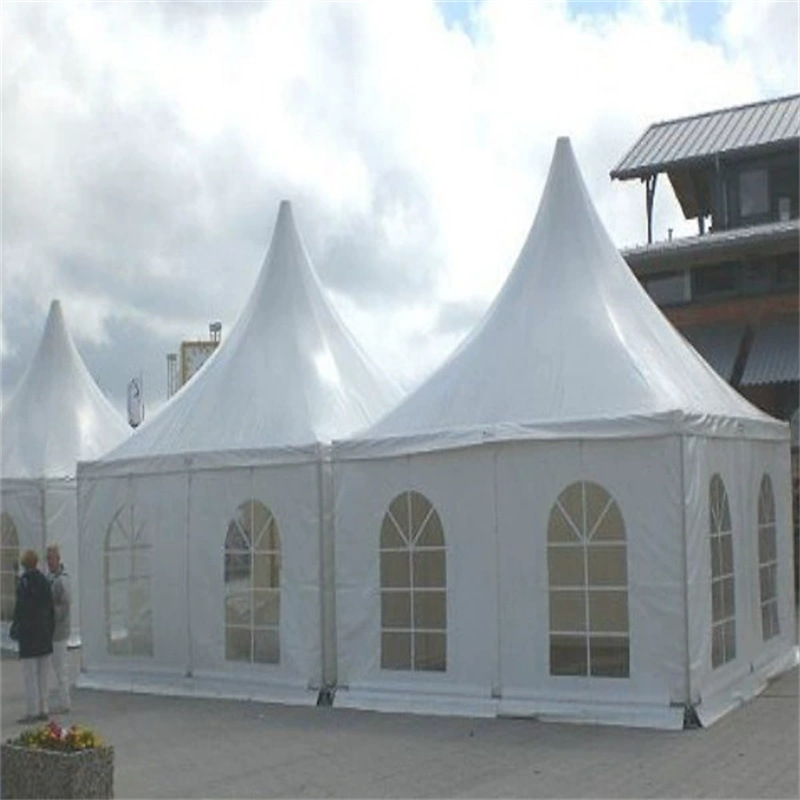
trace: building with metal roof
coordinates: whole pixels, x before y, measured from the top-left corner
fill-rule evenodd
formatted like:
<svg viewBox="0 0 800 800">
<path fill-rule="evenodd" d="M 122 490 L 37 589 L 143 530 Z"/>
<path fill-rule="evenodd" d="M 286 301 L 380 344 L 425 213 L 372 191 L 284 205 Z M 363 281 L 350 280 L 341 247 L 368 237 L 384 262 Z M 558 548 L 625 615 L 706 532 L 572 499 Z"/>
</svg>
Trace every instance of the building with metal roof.
<svg viewBox="0 0 800 800">
<path fill-rule="evenodd" d="M 800 94 L 661 122 L 649 126 L 609 174 L 616 180 L 640 179 L 645 185 L 648 243 L 622 252 L 631 269 L 663 312 L 718 373 L 750 401 L 777 418 L 797 421 L 800 368 L 798 310 L 800 265 L 798 195 L 800 179 Z M 666 173 L 686 219 L 698 219 L 698 235 L 653 242 L 652 226 L 653 199 L 659 174 Z M 796 526 L 798 515 L 798 425 L 792 427 Z"/>
<path fill-rule="evenodd" d="M 787 168 L 793 152 L 795 166 L 800 135 L 800 94 L 656 123 L 649 127 L 610 173 L 612 179 L 625 180 L 639 177 L 646 185 L 648 228 L 648 242 L 652 242 L 652 204 L 658 175 L 666 172 L 686 219 L 698 218 L 700 234 L 704 232 L 706 218 L 713 215 L 716 228 L 725 228 L 746 221 L 750 207 L 746 203 L 738 207 L 726 195 L 734 176 L 747 183 L 747 175 L 742 179 L 739 166 L 761 160 L 776 161 L 776 168 L 788 157 Z M 786 217 L 796 216 L 797 172 L 793 173 L 795 212 L 783 211 Z M 756 181 L 749 189 L 749 194 L 763 193 L 763 183 Z M 782 207 L 774 210 L 781 214 Z"/>
</svg>

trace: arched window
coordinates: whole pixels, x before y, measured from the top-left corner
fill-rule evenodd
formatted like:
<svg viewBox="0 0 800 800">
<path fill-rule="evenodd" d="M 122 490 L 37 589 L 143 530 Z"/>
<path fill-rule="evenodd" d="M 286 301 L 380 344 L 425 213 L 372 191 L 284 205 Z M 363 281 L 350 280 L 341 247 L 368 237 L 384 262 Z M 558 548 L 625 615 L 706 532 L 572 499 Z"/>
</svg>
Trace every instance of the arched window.
<svg viewBox="0 0 800 800">
<path fill-rule="evenodd" d="M 715 474 L 711 479 L 709 491 L 709 518 L 712 574 L 711 579 L 712 611 L 712 667 L 717 667 L 735 658 L 736 649 L 734 571 L 732 525 L 727 494 L 723 483 L 719 475 Z"/>
<path fill-rule="evenodd" d="M 134 507 L 126 505 L 117 511 L 108 527 L 105 542 L 105 601 L 107 644 L 108 653 L 120 655 L 153 656 L 151 589 L 151 546 L 145 525 L 135 523 Z"/>
<path fill-rule="evenodd" d="M 383 519 L 380 537 L 381 637 L 381 668 L 396 670 L 445 671 L 447 662 L 446 575 L 446 554 L 442 524 L 438 514 L 428 499 L 417 491 L 407 491 L 395 497 Z"/>
<path fill-rule="evenodd" d="M 227 660 L 263 663 L 280 663 L 279 623 L 280 615 L 280 578 L 281 562 L 279 530 L 271 512 L 264 504 L 250 499 L 239 506 L 235 518 L 230 521 L 225 538 L 224 559 L 225 603 L 225 656 Z"/>
<path fill-rule="evenodd" d="M 765 641 L 779 634 L 777 590 L 777 558 L 775 502 L 770 477 L 765 474 L 761 482 L 758 503 L 758 537 L 760 596 L 763 641 Z"/>
<path fill-rule="evenodd" d="M 567 487 L 559 496 L 550 513 L 548 528 L 549 621 L 550 627 L 550 674 L 560 676 L 629 677 L 629 632 L 626 535 L 622 515 L 615 501 L 603 487 L 591 482 L 576 482 Z"/>
<path fill-rule="evenodd" d="M 19 540 L 15 524 L 11 515 L 3 511 L 0 515 L 0 620 L 5 622 L 12 621 L 16 597 L 16 585 L 19 568 L 19 559 L 20 553 Z"/>
</svg>

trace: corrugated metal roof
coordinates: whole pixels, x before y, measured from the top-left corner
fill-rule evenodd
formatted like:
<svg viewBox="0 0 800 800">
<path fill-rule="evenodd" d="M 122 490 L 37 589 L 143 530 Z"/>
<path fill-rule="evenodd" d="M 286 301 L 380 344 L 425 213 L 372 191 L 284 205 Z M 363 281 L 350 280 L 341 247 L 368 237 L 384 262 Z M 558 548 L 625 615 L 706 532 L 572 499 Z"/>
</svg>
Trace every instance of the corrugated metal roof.
<svg viewBox="0 0 800 800">
<path fill-rule="evenodd" d="M 796 250 L 800 228 L 800 218 L 732 229 L 716 231 L 699 235 L 682 237 L 621 249 L 621 254 L 633 269 L 639 269 L 650 264 L 660 271 L 667 265 L 676 263 L 685 266 L 687 258 L 691 258 L 693 264 L 719 260 L 741 252 L 742 248 L 751 249 L 768 246 L 778 246 L 781 253 L 785 250 Z"/>
<path fill-rule="evenodd" d="M 611 178 L 622 179 L 644 176 L 663 171 L 670 166 L 706 158 L 718 153 L 730 153 L 800 139 L 800 94 L 658 123 L 651 125 L 611 172 Z"/>
<path fill-rule="evenodd" d="M 757 331 L 753 340 L 740 384 L 745 385 L 797 381 L 800 376 L 800 345 L 798 324 L 790 322 L 776 322 L 765 325 Z"/>
<path fill-rule="evenodd" d="M 685 337 L 692 345 L 722 378 L 729 381 L 732 374 L 745 329 L 745 325 L 723 324 L 694 326 L 681 331 Z"/>
</svg>

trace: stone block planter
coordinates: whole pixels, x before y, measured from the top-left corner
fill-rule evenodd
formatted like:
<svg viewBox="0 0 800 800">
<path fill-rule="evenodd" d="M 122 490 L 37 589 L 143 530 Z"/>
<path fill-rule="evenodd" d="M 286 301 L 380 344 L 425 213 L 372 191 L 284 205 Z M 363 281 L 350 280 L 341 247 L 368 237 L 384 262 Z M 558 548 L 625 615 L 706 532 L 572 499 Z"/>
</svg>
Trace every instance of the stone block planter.
<svg viewBox="0 0 800 800">
<path fill-rule="evenodd" d="M 0 796 L 5 800 L 15 798 L 113 798 L 113 768 L 114 752 L 112 746 L 104 746 L 72 752 L 64 752 L 4 743 L 0 746 Z"/>
</svg>

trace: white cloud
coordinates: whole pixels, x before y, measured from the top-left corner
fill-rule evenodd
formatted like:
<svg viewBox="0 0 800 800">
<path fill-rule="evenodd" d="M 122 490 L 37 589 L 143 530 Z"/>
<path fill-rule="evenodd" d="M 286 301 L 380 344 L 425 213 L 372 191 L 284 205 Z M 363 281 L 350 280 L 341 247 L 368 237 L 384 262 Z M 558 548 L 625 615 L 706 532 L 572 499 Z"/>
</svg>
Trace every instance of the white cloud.
<svg viewBox="0 0 800 800">
<path fill-rule="evenodd" d="M 653 0 L 618 5 L 613 15 L 574 14 L 567 3 L 490 0 L 471 6 L 470 37 L 458 26 L 448 28 L 434 2 L 311 3 L 3 3 L 3 201 L 2 348 L 4 393 L 17 381 L 39 335 L 51 297 L 61 297 L 68 323 L 100 384 L 122 408 L 127 377 L 144 370 L 152 408 L 164 399 L 166 354 L 184 338 L 204 334 L 208 320 L 221 319 L 229 331 L 256 278 L 280 198 L 291 198 L 310 254 L 340 311 L 368 352 L 407 385 L 419 379 L 457 343 L 503 282 L 533 219 L 556 136 L 570 135 L 590 190 L 614 240 L 623 247 L 645 238 L 644 191 L 638 183 L 612 183 L 607 173 L 652 121 L 797 91 L 797 3 L 748 1 L 725 4 L 719 34 L 711 43 L 695 37 L 681 6 Z M 690 231 L 666 185 L 656 196 L 655 233 Z"/>
</svg>

